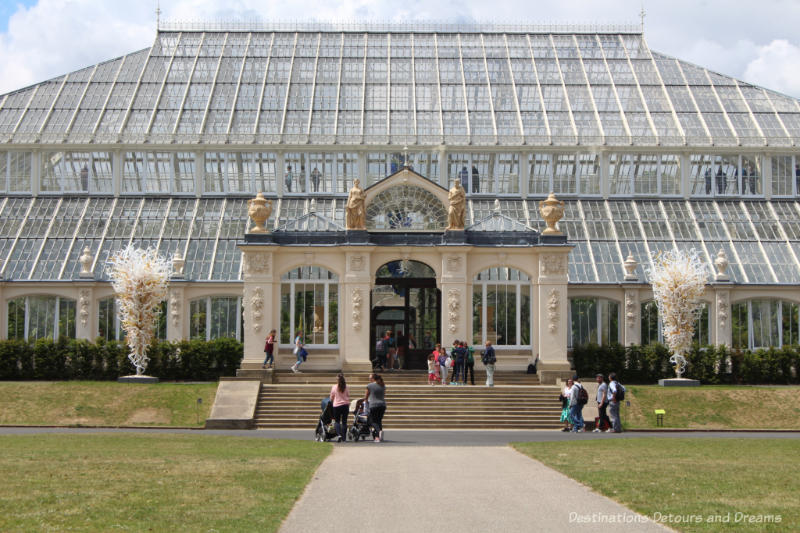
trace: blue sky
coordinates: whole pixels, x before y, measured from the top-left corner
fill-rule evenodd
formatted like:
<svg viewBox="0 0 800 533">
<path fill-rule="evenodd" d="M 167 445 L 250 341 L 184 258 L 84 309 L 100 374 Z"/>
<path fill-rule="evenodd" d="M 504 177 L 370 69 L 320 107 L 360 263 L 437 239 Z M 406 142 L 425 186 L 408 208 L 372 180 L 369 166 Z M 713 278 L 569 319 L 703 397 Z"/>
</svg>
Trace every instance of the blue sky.
<svg viewBox="0 0 800 533">
<path fill-rule="evenodd" d="M 799 0 L 645 0 L 646 18 L 645 36 L 651 49 L 775 90 L 800 98 L 800 4 Z M 150 46 L 155 36 L 155 0 L 0 0 L 0 94 L 21 88 L 87 66 Z M 318 20 L 439 21 L 564 23 L 638 23 L 642 0 L 562 0 L 558 2 L 532 2 L 528 0 L 332 0 L 305 0 L 301 2 L 266 2 L 259 0 L 160 0 L 165 19 L 202 21 L 237 20 L 309 20 L 309 13 Z"/>
</svg>

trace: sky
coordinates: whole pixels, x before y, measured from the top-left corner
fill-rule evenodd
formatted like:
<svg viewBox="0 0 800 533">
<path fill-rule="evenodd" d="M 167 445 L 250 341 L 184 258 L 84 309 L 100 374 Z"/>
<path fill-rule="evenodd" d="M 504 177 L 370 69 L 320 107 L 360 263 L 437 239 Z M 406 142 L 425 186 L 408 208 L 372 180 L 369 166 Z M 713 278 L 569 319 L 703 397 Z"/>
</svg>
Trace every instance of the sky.
<svg viewBox="0 0 800 533">
<path fill-rule="evenodd" d="M 412 21 L 586 24 L 639 24 L 642 4 L 645 10 L 645 37 L 651 49 L 774 90 L 800 98 L 800 0 L 645 0 L 562 0 L 558 2 L 523 0 L 385 0 L 313 0 L 276 2 L 272 0 L 161 0 L 162 20 L 177 21 L 273 20 L 282 21 Z M 0 0 L 0 94 L 5 93 L 150 46 L 155 38 L 155 0 Z"/>
</svg>

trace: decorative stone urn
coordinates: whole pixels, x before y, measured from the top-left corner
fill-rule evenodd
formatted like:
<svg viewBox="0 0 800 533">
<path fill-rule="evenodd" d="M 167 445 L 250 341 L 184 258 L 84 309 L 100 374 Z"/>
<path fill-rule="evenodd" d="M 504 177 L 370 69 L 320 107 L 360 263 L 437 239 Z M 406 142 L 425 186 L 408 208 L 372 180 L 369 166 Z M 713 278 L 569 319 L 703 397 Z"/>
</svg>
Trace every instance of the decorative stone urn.
<svg viewBox="0 0 800 533">
<path fill-rule="evenodd" d="M 177 251 L 173 256 L 172 260 L 173 270 L 172 277 L 177 278 L 182 278 L 184 275 L 185 260 Z"/>
<path fill-rule="evenodd" d="M 88 246 L 83 249 L 82 254 L 79 258 L 79 262 L 81 266 L 81 268 L 79 276 L 82 278 L 94 277 L 91 268 L 93 257 L 90 249 Z"/>
<path fill-rule="evenodd" d="M 638 281 L 638 276 L 634 273 L 639 263 L 633 258 L 632 252 L 629 252 L 628 258 L 624 261 L 623 266 L 625 272 L 624 281 Z"/>
<path fill-rule="evenodd" d="M 556 228 L 556 225 L 563 216 L 565 202 L 557 199 L 552 191 L 546 200 L 540 202 L 540 214 L 547 224 L 547 228 L 541 233 L 544 235 L 562 235 L 563 233 Z"/>
<path fill-rule="evenodd" d="M 270 232 L 266 229 L 265 224 L 267 220 L 270 216 L 272 211 L 272 201 L 264 198 L 262 193 L 258 192 L 255 198 L 248 201 L 248 214 L 255 224 L 254 227 L 249 230 L 249 233 L 267 233 Z"/>
<path fill-rule="evenodd" d="M 728 259 L 723 249 L 720 249 L 714 261 L 717 271 L 715 277 L 716 281 L 729 281 L 729 277 L 726 272 L 729 265 Z"/>
</svg>

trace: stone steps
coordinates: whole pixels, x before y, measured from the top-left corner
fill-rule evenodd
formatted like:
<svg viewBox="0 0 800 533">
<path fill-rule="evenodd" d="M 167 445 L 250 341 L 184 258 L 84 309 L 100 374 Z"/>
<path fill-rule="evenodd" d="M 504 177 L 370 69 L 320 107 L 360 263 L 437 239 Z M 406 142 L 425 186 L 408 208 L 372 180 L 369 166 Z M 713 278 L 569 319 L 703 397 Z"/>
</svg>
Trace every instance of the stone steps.
<svg viewBox="0 0 800 533">
<path fill-rule="evenodd" d="M 386 401 L 389 407 L 384 419 L 384 426 L 388 429 L 396 428 L 443 429 L 557 429 L 563 426 L 559 421 L 561 408 L 556 387 L 507 385 L 490 388 L 482 386 L 454 386 L 402 385 L 387 383 Z M 321 400 L 328 396 L 333 381 L 322 384 L 262 384 L 255 412 L 255 425 L 259 428 L 288 428 L 313 430 L 319 417 Z M 351 384 L 353 399 L 363 393 Z"/>
</svg>

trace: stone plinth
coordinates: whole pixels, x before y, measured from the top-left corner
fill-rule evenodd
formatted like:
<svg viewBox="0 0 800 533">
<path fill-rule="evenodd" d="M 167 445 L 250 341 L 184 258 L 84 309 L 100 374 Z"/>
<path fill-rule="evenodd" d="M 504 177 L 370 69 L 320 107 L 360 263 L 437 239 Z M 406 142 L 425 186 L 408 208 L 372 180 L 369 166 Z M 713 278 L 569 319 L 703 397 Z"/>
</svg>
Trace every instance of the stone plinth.
<svg viewBox="0 0 800 533">
<path fill-rule="evenodd" d="M 670 378 L 666 379 L 660 379 L 657 383 L 661 386 L 668 387 L 697 387 L 701 385 L 700 381 L 692 379 L 684 378 Z"/>
<path fill-rule="evenodd" d="M 253 427 L 256 406 L 261 385 L 260 379 L 250 381 L 220 381 L 214 403 L 209 417 L 206 421 L 205 428 L 210 429 L 249 429 Z"/>
<path fill-rule="evenodd" d="M 132 383 L 151 384 L 159 382 L 159 378 L 153 376 L 139 375 L 130 375 L 126 376 L 118 377 L 117 381 L 121 383 Z"/>
</svg>

